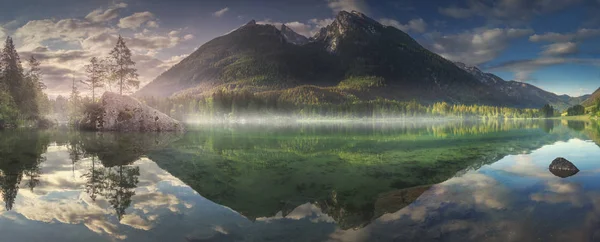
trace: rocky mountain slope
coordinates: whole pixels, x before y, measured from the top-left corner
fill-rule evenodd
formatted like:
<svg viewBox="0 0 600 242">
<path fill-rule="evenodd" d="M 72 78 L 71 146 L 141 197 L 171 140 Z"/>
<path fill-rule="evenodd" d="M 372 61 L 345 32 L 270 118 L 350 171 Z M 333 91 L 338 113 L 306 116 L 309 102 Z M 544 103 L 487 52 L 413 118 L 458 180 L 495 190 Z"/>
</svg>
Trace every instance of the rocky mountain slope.
<svg viewBox="0 0 600 242">
<path fill-rule="evenodd" d="M 308 38 L 295 32 L 284 24 L 282 24 L 280 28 L 280 31 L 287 41 L 294 44 L 301 45 L 305 44 L 309 42 Z"/>
<path fill-rule="evenodd" d="M 537 108 L 543 106 L 542 100 L 552 99 L 547 92 L 530 86 L 520 87 L 520 83 L 505 82 L 496 77 L 459 68 L 453 63 L 426 49 L 405 33 L 393 27 L 383 25 L 361 13 L 341 11 L 330 25 L 322 29 L 314 36 L 308 40 L 284 25 L 279 30 L 271 25 L 260 25 L 253 21 L 226 35 L 211 40 L 137 92 L 137 96 L 197 96 L 210 95 L 216 89 L 247 90 L 257 94 L 266 94 L 281 97 L 288 93 L 303 93 L 307 91 L 316 96 L 322 96 L 333 103 L 343 103 L 351 99 L 371 100 L 379 97 L 401 101 L 414 100 L 424 103 L 446 101 L 451 103 L 480 104 L 503 106 Z M 537 96 L 524 99 L 521 94 Z M 377 83 L 370 82 L 377 79 Z"/>
</svg>

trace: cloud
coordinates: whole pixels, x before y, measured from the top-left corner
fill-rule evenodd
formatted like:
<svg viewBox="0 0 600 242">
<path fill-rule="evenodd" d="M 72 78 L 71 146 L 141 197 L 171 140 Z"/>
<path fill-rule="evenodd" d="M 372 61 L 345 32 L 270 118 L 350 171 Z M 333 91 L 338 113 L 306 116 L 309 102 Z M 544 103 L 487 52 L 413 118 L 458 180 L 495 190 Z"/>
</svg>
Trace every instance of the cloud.
<svg viewBox="0 0 600 242">
<path fill-rule="evenodd" d="M 438 9 L 441 14 L 451 17 L 460 19 L 464 18 L 468 18 L 472 16 L 473 14 L 471 10 L 469 9 L 454 7 L 448 7 L 446 8 L 440 8 Z"/>
<path fill-rule="evenodd" d="M 114 17 L 106 15 L 106 11 L 96 11 L 96 13 L 80 19 L 52 19 L 32 20 L 14 31 L 14 35 L 18 50 L 24 60 L 33 54 L 40 60 L 44 82 L 49 88 L 45 91 L 51 96 L 64 95 L 70 92 L 72 78 L 79 80 L 85 78 L 84 67 L 92 56 L 105 57 L 115 45 L 118 35 L 122 34 L 128 46 L 132 51 L 140 77 L 141 84 L 146 84 L 172 64 L 167 62 L 171 61 L 168 52 L 164 61 L 155 57 L 162 50 L 174 47 L 185 41 L 193 40 L 194 36 L 190 34 L 184 33 L 180 30 L 163 32 L 151 27 L 158 27 L 157 22 L 148 19 L 154 19 L 154 15 L 148 12 L 137 13 L 122 19 L 118 23 L 104 22 L 94 22 L 103 19 L 108 19 Z M 111 8 L 121 8 L 127 5 L 118 3 Z M 136 30 L 144 24 L 151 29 Z M 123 34 L 117 26 L 129 29 Z M 81 90 L 83 95 L 87 95 L 87 90 Z M 3 37 L 3 31 L 0 27 L 0 37 Z"/>
<path fill-rule="evenodd" d="M 514 60 L 505 62 L 490 66 L 485 69 L 492 71 L 506 71 L 515 73 L 516 80 L 521 81 L 528 81 L 533 80 L 531 76 L 532 73 L 541 68 L 563 64 L 567 64 L 568 63 L 585 65 L 600 66 L 600 59 L 582 58 L 573 58 L 561 57 L 547 56 L 543 56 L 539 58 L 519 60 Z"/>
<path fill-rule="evenodd" d="M 133 15 L 120 19 L 118 26 L 121 28 L 125 28 L 134 29 L 138 28 L 143 24 L 155 18 L 154 14 L 150 12 L 146 11 L 147 12 L 138 12 L 133 14 Z"/>
<path fill-rule="evenodd" d="M 127 3 L 120 3 L 111 7 L 104 11 L 101 9 L 97 9 L 88 14 L 85 18 L 86 19 L 92 22 L 103 22 L 111 20 L 117 18 L 119 13 L 120 9 L 127 7 Z"/>
<path fill-rule="evenodd" d="M 185 40 L 189 40 L 194 39 L 194 35 L 190 34 L 188 34 L 184 36 L 183 39 Z"/>
<path fill-rule="evenodd" d="M 3 40 L 7 37 L 6 30 L 7 29 L 4 29 L 1 25 L 0 27 L 0 39 Z"/>
<path fill-rule="evenodd" d="M 488 19 L 497 20 L 502 20 L 510 22 L 520 22 L 530 20 L 532 16 L 547 13 L 554 12 L 583 2 L 583 0 L 501 0 L 497 1 L 479 0 L 466 0 L 466 6 L 460 7 L 455 5 L 447 7 L 438 8 L 439 13 L 454 18 L 467 18 L 475 16 L 483 17 Z"/>
<path fill-rule="evenodd" d="M 220 17 L 224 15 L 224 14 L 230 10 L 228 9 L 230 8 L 226 7 L 213 13 L 213 16 L 218 17 Z"/>
<path fill-rule="evenodd" d="M 492 60 L 499 56 L 508 46 L 512 40 L 526 36 L 534 32 L 530 29 L 498 28 L 489 29 L 483 28 L 478 28 L 471 31 L 467 31 L 459 34 L 449 35 L 442 35 L 438 33 L 429 34 L 427 37 L 430 39 L 431 43 L 428 44 L 431 50 L 450 60 L 462 62 L 471 65 L 478 65 L 483 64 Z"/>
<path fill-rule="evenodd" d="M 148 21 L 146 24 L 147 27 L 152 28 L 158 28 L 159 26 L 159 24 L 155 21 Z"/>
<path fill-rule="evenodd" d="M 336 15 L 339 11 L 358 11 L 364 13 L 368 13 L 369 11 L 368 5 L 366 4 L 364 0 L 327 0 L 328 4 L 328 7 L 333 10 Z"/>
<path fill-rule="evenodd" d="M 558 42 L 579 41 L 593 37 L 600 36 L 600 29 L 590 29 L 582 28 L 575 32 L 569 33 L 560 33 L 550 32 L 539 35 L 535 34 L 529 37 L 530 42 Z"/>
<path fill-rule="evenodd" d="M 312 36 L 317 33 L 320 28 L 317 24 L 308 24 L 302 23 L 297 21 L 284 23 L 280 22 L 272 21 L 269 19 L 265 19 L 267 20 L 258 21 L 257 24 L 266 25 L 272 25 L 276 27 L 276 28 L 280 30 L 281 29 L 281 25 L 284 24 L 295 32 L 304 36 L 308 37 Z"/>
<path fill-rule="evenodd" d="M 551 56 L 558 56 L 572 54 L 576 53 L 578 51 L 578 47 L 576 43 L 571 42 L 567 42 L 565 43 L 556 43 L 547 45 L 543 47 L 542 55 Z"/>
<path fill-rule="evenodd" d="M 30 21 L 16 30 L 14 35 L 20 42 L 25 44 L 21 45 L 18 51 L 29 50 L 42 46 L 42 41 L 56 39 L 67 42 L 76 42 L 83 38 L 92 34 L 111 32 L 115 32 L 115 30 L 100 24 L 78 19 L 64 19 L 56 21 L 49 19 L 45 19 L 43 20 L 36 20 Z"/>
<path fill-rule="evenodd" d="M 379 22 L 384 25 L 391 26 L 399 29 L 406 32 L 411 31 L 413 31 L 419 33 L 423 33 L 425 32 L 427 28 L 427 24 L 422 18 L 410 20 L 407 24 L 402 24 L 395 20 L 394 19 L 382 18 Z"/>
<path fill-rule="evenodd" d="M 309 22 L 310 23 L 314 25 L 319 28 L 323 28 L 333 23 L 334 21 L 335 20 L 331 18 L 323 19 L 319 19 L 313 18 L 315 19 L 310 19 Z"/>
</svg>

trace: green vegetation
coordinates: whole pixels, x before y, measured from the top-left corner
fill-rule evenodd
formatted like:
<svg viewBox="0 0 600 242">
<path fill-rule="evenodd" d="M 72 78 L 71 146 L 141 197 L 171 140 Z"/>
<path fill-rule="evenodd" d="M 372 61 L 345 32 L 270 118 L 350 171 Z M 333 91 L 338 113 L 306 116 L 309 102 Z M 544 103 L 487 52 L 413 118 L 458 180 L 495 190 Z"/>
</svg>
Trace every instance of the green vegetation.
<svg viewBox="0 0 600 242">
<path fill-rule="evenodd" d="M 569 116 L 573 116 L 584 115 L 585 113 L 585 107 L 581 105 L 576 105 L 567 109 L 567 115 Z"/>
<path fill-rule="evenodd" d="M 363 77 L 351 77 L 340 82 L 338 85 L 339 88 L 342 89 L 363 90 L 377 87 L 381 87 L 385 86 L 385 81 L 384 79 L 380 77 L 370 76 L 367 76 Z"/>
<path fill-rule="evenodd" d="M 594 105 L 589 107 L 590 108 L 585 110 L 589 110 L 590 115 L 593 117 L 600 118 L 600 98 L 599 98 L 595 100 Z"/>
<path fill-rule="evenodd" d="M 226 118 L 257 116 L 265 117 L 274 116 L 287 116 L 300 119 L 311 118 L 343 118 L 347 119 L 360 118 L 395 118 L 418 117 L 444 117 L 467 118 L 503 119 L 522 118 L 545 118 L 559 116 L 553 106 L 547 105 L 540 109 L 521 109 L 480 105 L 463 105 L 441 102 L 425 105 L 414 101 L 398 101 L 381 98 L 370 100 L 361 100 L 345 88 L 326 88 L 315 86 L 306 85 L 283 90 L 263 92 L 255 94 L 247 90 L 229 90 L 225 88 L 219 89 L 207 97 L 180 96 L 176 98 L 166 99 L 149 97 L 141 98 L 145 103 L 177 119 L 186 120 L 189 116 L 220 120 Z M 350 85 L 351 81 L 344 84 L 348 87 L 356 88 L 362 85 Z M 368 83 L 364 79 L 355 79 L 358 84 Z"/>
<path fill-rule="evenodd" d="M 43 115 L 50 112 L 50 107 L 48 98 L 42 91 L 45 87 L 41 79 L 40 64 L 32 55 L 28 61 L 29 69 L 25 71 L 22 66 L 19 55 L 16 50 L 11 37 L 7 37 L 3 48 L 0 54 L 0 128 L 15 127 L 21 124 L 36 125 L 39 120 L 43 119 Z"/>
<path fill-rule="evenodd" d="M 283 215 L 300 205 L 309 202 L 315 204 L 334 219 L 344 229 L 361 227 L 378 217 L 375 206 L 381 194 L 426 185 L 442 182 L 464 170 L 474 169 L 494 162 L 509 154 L 518 154 L 579 135 L 576 131 L 560 125 L 559 120 L 497 121 L 481 122 L 459 122 L 435 124 L 408 123 L 403 125 L 369 124 L 276 126 L 200 126 L 196 131 L 192 128 L 179 140 L 162 150 L 148 153 L 148 157 L 164 169 L 180 179 L 206 198 L 231 208 L 249 218 L 270 217 L 283 210 Z"/>
<path fill-rule="evenodd" d="M 69 97 L 58 96 L 55 100 L 50 100 L 49 105 L 55 115 L 56 119 L 76 126 L 84 115 L 97 118 L 101 116 L 101 112 L 98 105 L 94 104 L 97 102 L 96 95 L 98 89 L 104 88 L 110 91 L 116 85 L 120 93 L 126 92 L 132 88 L 137 88 L 139 84 L 137 70 L 134 63 L 131 59 L 131 52 L 120 35 L 116 45 L 108 57 L 104 58 L 94 57 L 90 58 L 90 63 L 85 66 L 85 71 L 88 75 L 88 79 L 77 82 L 73 77 L 71 93 Z M 84 84 L 87 89 L 91 92 L 91 97 L 82 96 L 77 84 Z"/>
</svg>

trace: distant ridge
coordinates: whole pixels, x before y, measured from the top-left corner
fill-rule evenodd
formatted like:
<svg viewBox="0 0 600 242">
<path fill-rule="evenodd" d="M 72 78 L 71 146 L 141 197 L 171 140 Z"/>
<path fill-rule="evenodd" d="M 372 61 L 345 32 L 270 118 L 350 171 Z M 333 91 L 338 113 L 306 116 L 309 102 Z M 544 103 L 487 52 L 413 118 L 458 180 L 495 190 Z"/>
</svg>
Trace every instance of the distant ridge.
<svg viewBox="0 0 600 242">
<path fill-rule="evenodd" d="M 600 88 L 599 88 L 586 99 L 582 104 L 582 105 L 588 107 L 586 106 L 591 106 L 595 104 L 596 100 L 600 99 Z"/>
<path fill-rule="evenodd" d="M 546 104 L 549 104 L 560 110 L 565 110 L 570 107 L 579 104 L 588 98 L 591 95 L 586 95 L 579 97 L 571 97 L 567 95 L 558 95 L 554 93 L 546 91 L 531 84 L 515 81 L 506 81 L 496 75 L 489 73 L 485 73 L 475 66 L 470 66 L 460 62 L 454 62 L 457 66 L 473 75 L 475 77 L 481 82 L 495 89 L 496 91 L 501 92 L 520 103 L 529 104 L 524 106 L 535 107 L 540 107 Z"/>
</svg>

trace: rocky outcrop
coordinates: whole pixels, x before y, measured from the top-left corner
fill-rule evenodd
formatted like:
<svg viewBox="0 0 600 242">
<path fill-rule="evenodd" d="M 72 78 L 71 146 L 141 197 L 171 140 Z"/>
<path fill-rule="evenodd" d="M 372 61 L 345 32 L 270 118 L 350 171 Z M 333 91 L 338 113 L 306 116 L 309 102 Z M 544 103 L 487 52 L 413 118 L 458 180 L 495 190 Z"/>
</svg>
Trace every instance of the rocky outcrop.
<svg viewBox="0 0 600 242">
<path fill-rule="evenodd" d="M 564 158 L 560 157 L 553 160 L 549 167 L 550 172 L 559 177 L 563 178 L 568 177 L 574 175 L 579 172 L 579 169 L 572 163 Z"/>
<path fill-rule="evenodd" d="M 79 123 L 80 128 L 89 130 L 102 131 L 121 131 L 125 132 L 134 131 L 149 132 L 172 131 L 183 131 L 183 125 L 178 121 L 161 112 L 150 107 L 144 104 L 132 97 L 124 96 L 115 93 L 107 92 L 103 95 L 99 104 L 92 104 L 86 107 L 84 118 Z"/>
<path fill-rule="evenodd" d="M 304 36 L 297 33 L 290 28 L 288 27 L 284 24 L 282 24 L 280 30 L 282 34 L 288 42 L 298 45 L 302 45 L 307 43 L 309 42 L 308 38 Z"/>
</svg>

